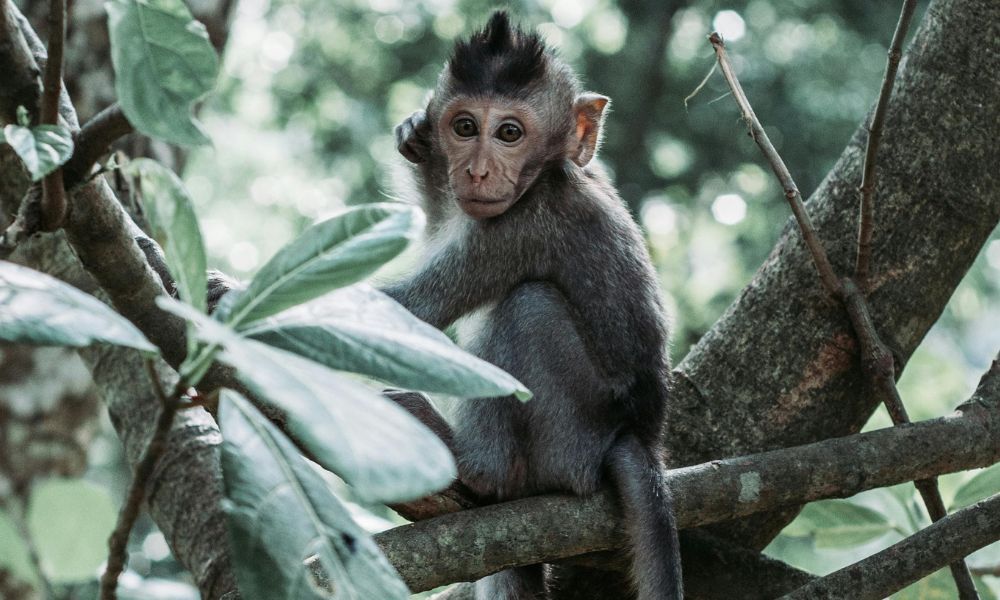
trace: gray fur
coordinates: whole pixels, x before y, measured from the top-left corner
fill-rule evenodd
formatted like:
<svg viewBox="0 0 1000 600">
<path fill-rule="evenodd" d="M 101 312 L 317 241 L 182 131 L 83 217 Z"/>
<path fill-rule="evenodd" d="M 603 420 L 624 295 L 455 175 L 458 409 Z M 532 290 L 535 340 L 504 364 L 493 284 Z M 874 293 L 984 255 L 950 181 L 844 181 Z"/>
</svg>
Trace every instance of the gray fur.
<svg viewBox="0 0 1000 600">
<path fill-rule="evenodd" d="M 453 100 L 446 68 L 425 113 L 419 111 L 396 130 L 400 151 L 417 165 L 417 178 L 428 219 L 429 252 L 419 270 L 384 290 L 420 318 L 442 329 L 479 310 L 482 323 L 464 343 L 468 350 L 508 371 L 534 392 L 534 399 L 523 404 L 511 397 L 462 402 L 456 418 L 454 440 L 461 479 L 485 499 L 503 500 L 547 492 L 593 493 L 603 484 L 612 483 L 621 495 L 634 551 L 633 576 L 640 600 L 676 599 L 682 597 L 677 537 L 663 471 L 662 444 L 669 367 L 666 354 L 667 332 L 656 276 L 641 233 L 600 166 L 579 167 L 565 156 L 574 127 L 573 102 L 581 87 L 564 64 L 548 54 L 547 83 L 527 93 L 551 127 L 547 141 L 535 148 L 523 195 L 504 214 L 476 221 L 459 211 L 447 175 L 448 160 L 434 128 L 442 106 Z M 477 600 L 543 600 L 540 567 L 507 570 L 478 582 Z"/>
</svg>

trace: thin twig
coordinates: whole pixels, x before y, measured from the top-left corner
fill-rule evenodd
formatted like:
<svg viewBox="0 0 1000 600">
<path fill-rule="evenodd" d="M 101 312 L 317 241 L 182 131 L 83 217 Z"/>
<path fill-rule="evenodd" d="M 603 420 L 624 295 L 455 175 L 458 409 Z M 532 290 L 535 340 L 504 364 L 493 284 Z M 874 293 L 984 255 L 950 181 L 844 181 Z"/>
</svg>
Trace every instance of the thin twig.
<svg viewBox="0 0 1000 600">
<path fill-rule="evenodd" d="M 817 235 L 804 206 L 801 194 L 784 162 L 772 144 L 752 108 L 736 76 L 728 57 L 723 40 L 718 33 L 714 32 L 708 37 L 716 53 L 718 63 L 740 109 L 743 118 L 750 128 L 750 135 L 768 160 L 784 191 L 784 195 L 792 210 L 824 286 L 830 294 L 839 297 L 840 293 L 839 280 Z"/>
<path fill-rule="evenodd" d="M 895 425 L 910 423 L 909 419 L 895 384 L 895 361 L 891 352 L 878 335 L 867 301 L 858 285 L 850 278 L 838 279 L 804 209 L 801 196 L 785 164 L 767 137 L 748 100 L 731 66 L 721 37 L 715 32 L 708 37 L 715 50 L 719 64 L 743 115 L 750 127 L 752 136 L 770 163 L 784 190 L 825 287 L 844 304 L 859 342 L 862 367 L 873 388 L 880 394 Z M 935 479 L 927 479 L 914 482 L 933 521 L 938 521 L 947 514 Z M 978 595 L 965 561 L 958 561 L 950 566 L 961 600 L 978 600 Z"/>
<path fill-rule="evenodd" d="M 63 61 L 66 27 L 66 9 L 64 0 L 50 0 L 48 54 L 44 77 L 44 86 L 40 110 L 40 123 L 54 125 L 58 124 L 58 111 L 62 85 Z M 53 231 L 62 226 L 66 216 L 67 205 L 61 169 L 57 169 L 43 179 L 42 214 L 41 228 L 46 231 Z"/>
<path fill-rule="evenodd" d="M 182 396 L 187 386 L 179 381 L 170 397 L 166 394 L 161 385 L 151 359 L 145 362 L 155 391 L 161 403 L 161 409 L 152 437 L 135 469 L 134 475 L 128 491 L 126 501 L 120 512 L 116 526 L 109 539 L 109 555 L 106 568 L 100 579 L 100 600 L 115 600 L 117 581 L 127 562 L 127 545 L 131 530 L 139 514 L 146 490 L 146 486 L 154 471 L 155 467 L 167 446 L 167 439 Z"/>
<path fill-rule="evenodd" d="M 66 187 L 70 188 L 86 179 L 93 165 L 107 152 L 110 145 L 118 139 L 132 132 L 133 128 L 125 116 L 119 104 L 114 103 L 101 111 L 82 125 L 74 140 L 74 154 L 64 166 Z"/>
<path fill-rule="evenodd" d="M 854 277 L 863 290 L 868 291 L 874 225 L 874 195 L 876 183 L 876 158 L 881 139 L 886 114 L 896 75 L 902 54 L 902 45 L 916 7 L 916 0 L 904 0 L 899 19 L 890 46 L 887 62 L 875 111 L 869 128 L 860 193 L 860 210 L 855 273 Z"/>
<path fill-rule="evenodd" d="M 20 489 L 6 506 L 14 524 L 24 543 L 28 554 L 28 559 L 36 573 L 43 592 L 46 598 L 55 598 L 52 583 L 44 569 L 34 538 L 28 526 L 27 519 L 28 489 Z"/>
<path fill-rule="evenodd" d="M 880 599 L 936 571 L 947 561 L 957 559 L 996 541 L 1000 534 L 1000 493 L 967 508 L 963 508 L 892 546 L 865 559 L 812 582 L 785 596 L 781 600 L 807 600 L 823 598 L 850 598 L 858 600 Z"/>
</svg>

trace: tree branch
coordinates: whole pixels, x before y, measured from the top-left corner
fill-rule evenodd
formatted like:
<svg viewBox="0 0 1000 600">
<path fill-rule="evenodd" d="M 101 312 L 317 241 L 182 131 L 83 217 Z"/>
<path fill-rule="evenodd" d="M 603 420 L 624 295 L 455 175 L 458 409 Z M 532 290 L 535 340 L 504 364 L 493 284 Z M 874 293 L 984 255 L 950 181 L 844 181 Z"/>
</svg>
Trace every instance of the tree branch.
<svg viewBox="0 0 1000 600">
<path fill-rule="evenodd" d="M 876 183 L 876 159 L 881 138 L 886 114 L 902 52 L 902 46 L 916 7 L 916 0 L 904 0 L 901 11 L 888 53 L 888 58 L 874 114 L 869 130 L 860 190 L 860 204 L 857 255 L 854 277 L 860 287 L 865 291 L 868 287 L 874 225 L 874 195 Z"/>
<path fill-rule="evenodd" d="M 40 124 L 58 125 L 59 105 L 62 88 L 62 79 L 66 25 L 66 8 L 64 0 L 50 0 L 50 10 L 48 20 L 49 30 L 48 59 L 44 73 L 43 90 L 40 109 Z M 67 204 L 61 167 L 54 171 L 42 180 L 41 219 L 41 228 L 45 231 L 54 231 L 62 225 L 66 216 Z"/>
<path fill-rule="evenodd" d="M 784 191 L 784 196 L 791 208 L 824 286 L 831 295 L 838 298 L 841 294 L 839 279 L 836 275 L 808 214 L 805 209 L 801 194 L 782 158 L 774 147 L 753 110 L 736 76 L 728 57 L 723 40 L 718 33 L 713 32 L 708 38 L 715 51 L 720 68 L 731 89 L 735 100 L 740 109 L 742 117 L 750 129 L 750 135 L 765 156 Z"/>
<path fill-rule="evenodd" d="M 754 138 L 780 180 L 804 238 L 809 246 L 816 267 L 829 292 L 844 304 L 861 347 L 861 357 L 863 369 L 874 389 L 878 389 L 895 425 L 910 423 L 909 419 L 895 384 L 894 358 L 877 333 L 867 301 L 858 286 L 849 278 L 838 280 L 816 235 L 811 222 L 805 211 L 797 186 L 782 159 L 767 137 L 749 102 L 731 66 L 721 37 L 714 32 L 709 38 L 715 50 L 719 64 Z M 935 478 L 914 482 L 933 521 L 937 521 L 947 514 Z M 978 600 L 978 594 L 964 559 L 952 565 L 951 570 L 962 600 Z M 868 160 L 874 161 L 874 151 L 869 144 L 870 155 L 866 157 L 865 174 L 869 174 Z M 880 138 L 885 106 L 881 106 L 883 113 L 879 118 L 878 138 Z M 908 14 L 904 6 L 903 17 L 907 26 L 913 10 Z M 896 36 L 905 35 L 905 27 L 902 32 L 897 26 Z M 887 97 L 880 97 L 880 103 L 887 102 Z M 867 225 L 870 242 L 870 221 Z M 867 261 L 864 266 L 867 273 Z"/>
<path fill-rule="evenodd" d="M 668 475 L 680 527 L 689 528 L 826 498 L 850 496 L 861 491 L 951 472 L 990 465 L 1000 460 L 1000 391 L 995 387 L 999 369 L 995 366 L 973 400 L 948 417 L 743 457 L 721 460 L 671 471 Z M 470 581 L 512 566 L 552 561 L 590 552 L 620 547 L 623 530 L 613 498 L 600 494 L 587 498 L 549 495 L 524 499 L 443 516 L 383 532 L 375 537 L 411 589 L 417 592 L 455 581 Z"/>
<path fill-rule="evenodd" d="M 1000 493 L 947 516 L 900 542 L 865 559 L 808 584 L 781 599 L 786 600 L 811 600 L 849 598 L 860 600 L 880 600 L 950 563 L 961 560 L 965 556 L 1000 539 Z"/>
<path fill-rule="evenodd" d="M 107 152 L 110 145 L 120 138 L 132 132 L 133 128 L 124 115 L 119 104 L 115 103 L 107 107 L 83 124 L 79 132 L 74 137 L 74 153 L 64 167 L 66 188 L 71 188 L 78 183 L 82 182 L 88 175 L 93 165 Z"/>
<path fill-rule="evenodd" d="M 169 434 L 183 394 L 187 387 L 183 381 L 178 381 L 172 393 L 168 396 L 164 391 L 152 361 L 147 359 L 146 364 L 153 388 L 160 403 L 160 410 L 152 436 L 134 470 L 133 478 L 130 484 L 125 502 L 119 512 L 118 520 L 109 540 L 109 553 L 106 567 L 100 579 L 100 600 L 115 600 L 118 579 L 127 562 L 126 550 L 131 531 L 138 516 L 147 491 L 148 484 L 155 468 L 165 452 Z"/>
<path fill-rule="evenodd" d="M 815 580 L 815 576 L 757 552 L 748 550 L 700 531 L 684 531 L 680 536 L 683 565 L 685 595 L 700 600 L 770 600 Z M 577 570 L 569 580 L 558 580 L 559 597 L 574 598 L 578 588 L 592 585 L 592 578 L 608 579 L 612 569 L 627 570 L 628 564 L 619 553 L 598 553 L 597 569 L 584 575 L 582 581 L 576 581 L 581 575 Z M 430 600 L 474 600 L 474 583 L 461 583 L 432 596 Z M 560 562 L 567 565 L 580 564 L 579 558 Z M 573 589 L 564 589 L 571 584 Z"/>
<path fill-rule="evenodd" d="M 933 0 L 909 50 L 895 86 L 894 102 L 888 107 L 879 158 L 880 221 L 887 244 L 879 246 L 879 276 L 873 282 L 868 300 L 873 320 L 902 367 L 929 328 L 1000 218 L 1000 173 L 980 166 L 1000 163 L 1000 148 L 993 142 L 1000 134 L 1000 90 L 991 74 L 1000 69 L 1000 4 L 987 0 Z M 674 401 L 668 409 L 668 441 L 673 459 L 686 464 L 851 433 L 863 427 L 880 397 L 866 391 L 850 323 L 825 291 L 814 285 L 816 274 L 800 234 L 787 226 L 781 241 L 748 286 L 678 367 Z M 842 156 L 809 201 L 809 213 L 816 230 L 828 241 L 828 258 L 837 271 L 850 272 L 854 264 L 856 231 L 857 183 L 861 177 L 866 131 L 861 126 Z M 718 527 L 716 532 L 761 549 L 797 512 L 788 510 Z M 927 127 L 927 115 L 949 115 Z M 983 58 L 972 64 L 960 57 L 970 55 Z"/>
</svg>

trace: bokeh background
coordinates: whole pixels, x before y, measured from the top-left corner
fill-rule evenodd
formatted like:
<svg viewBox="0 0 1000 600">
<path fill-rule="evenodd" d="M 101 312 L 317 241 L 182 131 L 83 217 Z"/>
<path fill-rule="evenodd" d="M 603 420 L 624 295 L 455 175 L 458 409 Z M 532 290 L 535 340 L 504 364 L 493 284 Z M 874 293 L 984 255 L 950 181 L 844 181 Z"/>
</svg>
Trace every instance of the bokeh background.
<svg viewBox="0 0 1000 600">
<path fill-rule="evenodd" d="M 529 0 L 502 5 L 524 23 L 535 27 L 579 73 L 588 88 L 613 98 L 600 157 L 612 173 L 626 202 L 646 231 L 673 320 L 672 357 L 678 361 L 723 312 L 764 259 L 790 215 L 778 186 L 748 136 L 720 75 L 715 72 L 697 94 L 686 100 L 714 66 L 714 56 L 705 36 L 714 29 L 723 33 L 752 104 L 806 196 L 815 189 L 875 101 L 899 3 L 856 0 L 711 1 L 631 0 Z M 245 277 L 306 226 L 349 205 L 398 198 L 406 167 L 394 150 L 392 127 L 424 103 L 455 37 L 483 24 L 496 3 L 474 0 L 239 0 L 217 90 L 200 109 L 215 146 L 191 152 L 183 176 L 197 207 L 213 267 Z M 1000 241 L 996 232 L 904 372 L 900 390 L 915 421 L 945 414 L 967 397 L 1000 345 Z M 826 573 L 882 548 L 928 522 L 910 485 L 863 494 L 851 500 L 813 504 L 767 549 L 770 554 L 816 573 Z M 140 598 L 197 598 L 157 532 L 147 519 L 135 534 L 128 586 Z M 89 478 L 119 498 L 127 479 L 114 434 L 105 435 L 91 450 Z M 953 598 L 955 588 L 941 572 L 896 595 L 900 598 Z M 57 589 L 62 598 L 92 598 L 93 583 L 85 580 Z M 991 547 L 973 557 L 972 564 L 983 571 L 1000 564 L 1000 550 Z M 941 478 L 946 504 L 974 473 Z M 387 526 L 395 517 L 385 508 L 369 507 L 371 527 Z M 984 594 L 1000 596 L 1000 579 L 986 575 Z M 880 409 L 867 427 L 886 427 L 890 420 Z M 1000 471 L 983 480 L 1000 490 Z"/>
</svg>

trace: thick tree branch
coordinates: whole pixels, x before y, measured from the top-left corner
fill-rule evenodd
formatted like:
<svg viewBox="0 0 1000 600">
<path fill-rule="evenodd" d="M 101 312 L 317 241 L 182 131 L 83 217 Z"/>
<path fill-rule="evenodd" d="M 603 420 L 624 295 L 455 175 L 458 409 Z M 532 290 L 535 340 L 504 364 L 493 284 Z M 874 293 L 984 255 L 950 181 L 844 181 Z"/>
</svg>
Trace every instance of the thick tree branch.
<svg viewBox="0 0 1000 600">
<path fill-rule="evenodd" d="M 0 60 L 0 105 L 0 122 L 11 123 L 16 122 L 16 110 L 18 106 L 32 108 L 38 105 L 42 89 L 40 76 L 41 71 L 33 59 L 29 47 L 20 33 L 18 18 L 19 13 L 11 0 L 0 0 L 0 55 L 5 60 Z"/>
<path fill-rule="evenodd" d="M 58 124 L 59 103 L 62 90 L 62 77 L 66 28 L 66 11 L 65 0 L 50 0 L 48 56 L 43 82 L 43 92 L 40 108 L 40 123 L 54 125 Z M 67 202 L 63 182 L 63 171 L 57 168 L 54 172 L 45 177 L 42 182 L 43 193 L 41 203 L 41 228 L 45 231 L 54 231 L 61 226 L 66 216 Z"/>
<path fill-rule="evenodd" d="M 1000 460 L 1000 390 L 981 388 L 976 397 L 949 417 L 742 457 L 722 460 L 670 471 L 669 479 L 679 525 L 689 528 L 825 498 L 850 496 L 861 491 L 951 472 L 990 465 Z M 591 497 L 541 496 L 460 512 L 393 529 L 376 536 L 379 543 L 412 590 L 419 591 L 456 581 L 472 580 L 512 566 L 551 561 L 620 546 L 623 531 L 613 499 L 601 494 Z"/>
<path fill-rule="evenodd" d="M 1000 539 L 1000 493 L 947 516 L 902 541 L 867 558 L 815 581 L 783 597 L 783 600 L 811 600 L 851 598 L 858 600 L 879 600 L 934 572 L 948 564 Z"/>
<path fill-rule="evenodd" d="M 93 166 L 103 155 L 107 153 L 111 144 L 123 136 L 132 132 L 133 128 L 124 115 L 119 104 L 115 103 L 109 106 L 84 123 L 74 139 L 75 146 L 73 155 L 64 167 L 66 188 L 71 188 L 85 179 Z"/>
<path fill-rule="evenodd" d="M 753 551 L 746 550 L 702 532 L 686 531 L 681 536 L 685 596 L 702 600 L 770 600 L 815 580 L 815 576 Z M 591 585 L 594 578 L 607 579 L 615 574 L 608 571 L 612 568 L 626 570 L 628 565 L 620 553 L 600 553 L 598 567 L 584 574 L 579 571 L 569 571 L 570 577 L 558 582 L 563 597 L 574 598 L 579 590 Z M 433 596 L 431 600 L 474 600 L 474 584 L 461 583 Z M 579 563 L 577 559 L 566 562 Z M 572 590 L 564 589 L 572 584 Z"/>
</svg>

